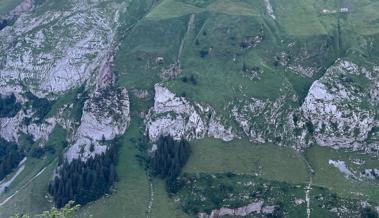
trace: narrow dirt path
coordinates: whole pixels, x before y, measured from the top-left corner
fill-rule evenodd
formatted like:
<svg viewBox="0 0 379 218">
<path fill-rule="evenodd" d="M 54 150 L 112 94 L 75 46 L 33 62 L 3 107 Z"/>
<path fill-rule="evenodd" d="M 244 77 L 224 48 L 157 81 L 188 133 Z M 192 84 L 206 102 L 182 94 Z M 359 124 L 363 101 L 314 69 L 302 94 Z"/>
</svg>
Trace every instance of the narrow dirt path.
<svg viewBox="0 0 379 218">
<path fill-rule="evenodd" d="M 147 207 L 146 212 L 146 218 L 151 218 L 151 213 L 154 201 L 154 188 L 151 178 L 151 176 L 147 176 L 149 177 L 149 183 L 150 181 L 149 185 L 150 197 Z"/>
<path fill-rule="evenodd" d="M 305 188 L 305 192 L 306 210 L 306 218 L 310 218 L 311 216 L 311 192 L 313 184 L 313 180 L 314 170 L 311 165 L 303 154 L 300 155 L 307 167 L 308 171 L 308 184 Z"/>
<path fill-rule="evenodd" d="M 309 182 L 305 190 L 306 190 L 305 193 L 305 198 L 307 206 L 306 212 L 307 214 L 307 218 L 310 218 L 311 217 L 311 213 L 310 202 L 311 204 L 310 194 L 312 187 L 312 177 L 310 177 L 309 180 Z"/>
<path fill-rule="evenodd" d="M 180 63 L 180 59 L 183 51 L 185 40 L 189 33 L 193 25 L 195 18 L 195 14 L 191 14 L 189 21 L 188 20 L 187 30 L 181 41 L 181 42 L 178 53 L 177 62 Z"/>
<path fill-rule="evenodd" d="M 13 198 L 16 194 L 24 189 L 32 182 L 44 172 L 51 163 L 49 164 L 41 170 L 26 183 L 20 188 L 13 193 L 12 195 L 7 198 L 2 202 L 0 203 L 0 207 L 7 203 L 7 202 Z"/>
</svg>

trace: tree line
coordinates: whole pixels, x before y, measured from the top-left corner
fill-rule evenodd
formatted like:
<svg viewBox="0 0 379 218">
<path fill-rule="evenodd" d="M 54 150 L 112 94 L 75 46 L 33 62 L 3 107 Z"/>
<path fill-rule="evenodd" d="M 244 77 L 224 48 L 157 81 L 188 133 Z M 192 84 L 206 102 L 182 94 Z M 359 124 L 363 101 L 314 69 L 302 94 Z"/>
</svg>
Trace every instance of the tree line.
<svg viewBox="0 0 379 218">
<path fill-rule="evenodd" d="M 0 180 L 4 179 L 4 178 L 16 168 L 20 162 L 24 157 L 24 153 L 22 151 L 16 144 L 8 142 L 1 138 L 0 139 Z"/>
<path fill-rule="evenodd" d="M 53 196 L 56 207 L 61 208 L 62 207 L 72 200 L 81 205 L 84 205 L 89 202 L 96 200 L 108 192 L 116 180 L 117 178 L 115 167 L 117 160 L 117 154 L 118 146 L 116 142 L 116 145 L 111 145 L 107 151 L 108 152 L 89 158 L 86 162 L 79 159 L 73 159 L 70 163 L 66 160 L 57 168 L 55 177 L 49 184 L 49 193 Z"/>
<path fill-rule="evenodd" d="M 150 161 L 150 165 L 151 171 L 153 176 L 157 176 L 163 179 L 166 179 L 166 190 L 170 193 L 175 193 L 179 190 L 179 185 L 176 178 L 180 175 L 182 169 L 185 165 L 189 158 L 191 152 L 190 145 L 187 141 L 183 139 L 179 141 L 175 141 L 171 136 L 161 136 L 157 143 L 157 149 L 154 153 Z"/>
</svg>

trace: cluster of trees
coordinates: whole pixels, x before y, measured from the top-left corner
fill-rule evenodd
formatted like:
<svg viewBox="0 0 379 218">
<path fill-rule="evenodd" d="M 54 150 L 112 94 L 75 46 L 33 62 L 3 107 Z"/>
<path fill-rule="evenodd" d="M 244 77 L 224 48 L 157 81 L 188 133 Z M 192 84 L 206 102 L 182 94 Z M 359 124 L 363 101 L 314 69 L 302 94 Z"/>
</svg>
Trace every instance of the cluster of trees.
<svg viewBox="0 0 379 218">
<path fill-rule="evenodd" d="M 8 21 L 6 20 L 0 20 L 0 30 L 4 29 L 7 25 L 8 27 Z"/>
<path fill-rule="evenodd" d="M 0 180 L 4 179 L 8 174 L 12 172 L 12 170 L 16 168 L 20 162 L 24 157 L 24 156 L 23 152 L 19 149 L 17 145 L 6 141 L 4 139 L 0 138 Z"/>
<path fill-rule="evenodd" d="M 28 92 L 27 91 L 26 96 L 29 100 L 30 103 L 32 107 L 35 112 L 35 115 L 37 119 L 37 121 L 42 122 L 46 117 L 50 111 L 54 102 L 52 101 L 50 101 L 44 98 L 40 98 L 34 95 L 30 92 Z"/>
<path fill-rule="evenodd" d="M 153 176 L 157 176 L 163 179 L 166 179 L 166 188 L 169 193 L 176 193 L 180 187 L 177 178 L 180 174 L 182 169 L 188 160 L 191 152 L 190 146 L 188 142 L 183 139 L 179 141 L 174 141 L 171 136 L 161 136 L 157 143 L 157 149 L 154 154 L 150 161 L 150 168 L 151 166 Z"/>
<path fill-rule="evenodd" d="M 19 112 L 21 108 L 21 104 L 16 101 L 16 98 L 14 94 L 13 94 L 9 96 L 0 96 L 0 117 L 13 117 Z M 1 27 L 1 23 L 0 25 Z"/>
<path fill-rule="evenodd" d="M 117 145 L 111 145 L 106 153 L 89 158 L 86 162 L 79 159 L 72 160 L 69 164 L 66 159 L 61 166 L 57 168 L 56 177 L 49 183 L 49 192 L 53 197 L 57 208 L 60 208 L 72 200 L 82 205 L 99 198 L 110 190 L 111 187 L 117 178 L 115 167 L 117 160 Z"/>
<path fill-rule="evenodd" d="M 361 213 L 361 217 L 364 218 L 379 218 L 379 214 L 378 213 L 374 208 L 370 207 L 364 207 L 366 208 L 362 208 L 360 212 Z"/>
<path fill-rule="evenodd" d="M 197 81 L 194 75 L 190 75 L 189 77 L 186 76 L 182 77 L 182 82 L 187 83 L 189 82 L 194 85 L 197 85 Z"/>
</svg>

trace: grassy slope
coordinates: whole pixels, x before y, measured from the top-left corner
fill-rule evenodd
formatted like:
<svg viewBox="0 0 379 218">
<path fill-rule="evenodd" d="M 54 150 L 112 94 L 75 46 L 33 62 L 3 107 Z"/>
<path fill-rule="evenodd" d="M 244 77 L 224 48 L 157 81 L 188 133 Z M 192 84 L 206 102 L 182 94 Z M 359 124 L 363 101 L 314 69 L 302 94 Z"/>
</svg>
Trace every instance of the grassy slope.
<svg viewBox="0 0 379 218">
<path fill-rule="evenodd" d="M 275 99 L 281 94 L 279 90 L 292 83 L 300 98 L 304 96 L 311 84 L 316 78 L 305 78 L 288 73 L 284 73 L 284 69 L 273 66 L 273 58 L 278 52 L 287 50 L 287 44 L 297 39 L 302 46 L 310 49 L 314 46 L 318 47 L 325 42 L 325 36 L 329 30 L 335 30 L 336 17 L 319 17 L 320 5 L 304 3 L 299 4 L 293 0 L 289 3 L 273 2 L 275 11 L 279 14 L 276 22 L 265 14 L 265 7 L 262 1 L 211 1 L 163 0 L 156 7 L 131 30 L 127 37 L 126 43 L 122 43 L 120 51 L 116 60 L 116 68 L 120 76 L 120 85 L 128 87 L 151 89 L 153 84 L 160 81 L 159 76 L 162 69 L 176 62 L 181 40 L 185 40 L 181 60 L 182 76 L 194 75 L 198 81 L 198 85 L 183 84 L 180 79 L 169 81 L 166 85 L 179 94 L 185 93 L 190 99 L 210 104 L 218 111 L 222 113 L 225 109 L 225 105 L 235 99 L 253 96 L 264 99 Z M 255 47 L 245 51 L 240 49 L 239 44 L 248 36 L 257 36 L 263 24 L 265 39 Z M 241 72 L 243 64 L 252 67 L 259 66 L 263 72 L 259 81 L 252 81 L 246 78 Z M 207 50 L 213 48 L 212 54 L 205 58 L 201 58 L 199 54 L 201 50 Z M 324 57 L 325 67 L 335 60 L 334 54 Z M 188 34 L 185 34 L 191 13 L 195 15 L 194 23 L 189 28 Z M 157 57 L 164 57 L 164 64 L 160 65 L 154 62 Z M 289 10 L 296 12 L 296 16 L 284 13 Z M 302 12 L 305 7 L 310 13 Z M 303 19 L 293 19 L 298 15 Z M 295 21 L 304 22 L 303 24 L 294 23 Z M 312 65 L 315 60 L 308 60 Z M 297 49 L 293 54 L 298 55 Z M 317 28 L 312 27 L 313 23 Z M 224 115 L 228 115 L 227 111 Z"/>
<path fill-rule="evenodd" d="M 286 49 L 287 43 L 294 41 L 311 50 L 313 46 L 323 44 L 328 36 L 338 37 L 336 15 L 319 15 L 322 8 L 333 9 L 338 7 L 338 1 L 315 2 L 310 0 L 302 1 L 293 0 L 285 2 L 271 0 L 278 20 L 272 21 L 267 15 L 262 1 L 214 1 L 164 0 L 147 15 L 130 34 L 131 43 L 120 52 L 118 69 L 121 73 L 120 85 L 130 88 L 143 88 L 151 90 L 154 83 L 160 81 L 158 76 L 162 68 L 175 62 L 179 48 L 180 40 L 184 39 L 184 47 L 180 62 L 182 66 L 182 76 L 194 75 L 198 82 L 196 86 L 177 80 L 165 82 L 173 91 L 179 94 L 185 93 L 189 99 L 210 104 L 219 112 L 225 109 L 226 104 L 237 97 L 243 98 L 242 93 L 250 97 L 276 99 L 279 90 L 290 81 L 300 98 L 304 98 L 312 82 L 321 75 L 311 78 L 306 78 L 273 66 L 272 57 L 277 52 Z M 275 180 L 304 183 L 306 179 L 306 169 L 298 156 L 292 151 L 275 147 L 271 145 L 255 146 L 243 140 L 226 143 L 215 140 L 205 139 L 193 142 L 193 154 L 184 171 L 195 173 L 203 172 L 212 173 L 232 171 L 232 172 L 252 174 L 257 172 L 257 165 L 263 165 L 263 177 Z M 334 168 L 325 165 L 324 152 L 311 150 L 306 154 L 311 156 L 310 161 L 316 170 L 315 185 L 330 187 L 340 195 L 346 197 L 352 197 L 347 192 L 355 189 L 356 186 L 345 186 L 350 182 L 340 177 L 338 182 L 331 182 L 330 177 L 336 173 Z M 257 34 L 261 23 L 264 23 L 266 39 L 263 43 L 246 52 L 241 52 L 237 44 L 243 37 Z M 261 67 L 264 72 L 260 81 L 251 81 L 240 75 L 243 63 Z M 343 54 L 342 48 L 332 44 L 336 50 L 318 59 L 326 69 L 335 59 L 337 54 Z M 341 21 L 343 31 L 347 30 L 356 23 L 353 13 L 349 19 Z M 214 52 L 212 56 L 201 58 L 198 51 L 212 47 Z M 184 34 L 191 14 L 195 14 L 195 20 L 188 33 Z M 166 59 L 162 67 L 153 62 L 158 55 Z M 365 0 L 365 7 L 360 7 L 359 13 L 364 13 L 372 4 Z M 343 38 L 351 37 L 350 33 L 344 32 Z M 348 47 L 355 41 L 343 44 Z M 294 55 L 300 50 L 293 50 Z M 368 189 L 362 189 L 366 194 Z M 284 43 L 279 39 L 285 39 Z"/>
<path fill-rule="evenodd" d="M 1 0 L 0 3 L 0 16 L 4 15 L 16 7 L 21 1 L 22 0 Z"/>
<path fill-rule="evenodd" d="M 33 213 L 37 213 L 49 209 L 52 205 L 51 201 L 47 198 L 48 184 L 52 176 L 57 164 L 57 160 L 56 156 L 63 151 L 65 145 L 65 140 L 67 137 L 67 132 L 58 125 L 53 131 L 47 143 L 48 147 L 55 149 L 55 153 L 53 154 L 48 152 L 40 159 L 28 157 L 27 161 L 25 163 L 25 169 L 14 181 L 10 186 L 7 192 L 0 196 L 0 202 L 4 202 L 6 199 L 14 194 L 15 195 L 0 208 L 0 217 L 7 217 L 16 213 L 26 212 Z"/>
<path fill-rule="evenodd" d="M 138 163 L 134 156 L 138 152 L 134 143 L 130 142 L 131 137 L 132 138 L 139 135 L 139 129 L 138 124 L 133 120 L 132 124 L 125 136 L 121 138 L 122 145 L 119 152 L 119 164 L 117 165 L 117 169 L 119 180 L 112 195 L 103 198 L 86 206 L 79 212 L 78 217 L 107 217 L 111 215 L 113 217 L 144 217 L 149 199 L 149 184 L 148 179 L 144 170 Z"/>
<path fill-rule="evenodd" d="M 0 202 L 4 202 L 7 198 L 14 194 L 16 194 L 0 208 L 0 217 L 8 217 L 16 213 L 28 212 L 31 213 L 39 212 L 43 210 L 47 210 L 53 205 L 45 197 L 47 192 L 48 184 L 54 169 L 56 165 L 56 161 L 52 161 L 51 157 L 44 160 L 30 158 L 26 161 L 24 170 L 16 179 L 10 186 L 8 191 L 1 196 Z M 45 168 L 47 167 L 42 174 L 35 178 L 34 177 Z"/>
<path fill-rule="evenodd" d="M 368 199 L 372 201 L 379 202 L 379 193 L 378 184 L 362 181 L 357 181 L 350 179 L 348 179 L 334 167 L 328 164 L 328 160 L 340 160 L 345 161 L 349 168 L 359 173 L 364 169 L 379 168 L 379 162 L 377 157 L 372 157 L 368 155 L 357 153 L 359 152 L 337 151 L 332 149 L 315 146 L 307 150 L 305 154 L 309 162 L 315 170 L 314 181 L 314 185 L 325 187 L 345 198 Z M 366 163 L 360 166 L 353 163 L 353 161 L 358 159 L 362 160 Z M 364 194 L 361 197 L 359 193 Z"/>
<path fill-rule="evenodd" d="M 196 86 L 185 84 L 179 80 L 166 83 L 178 94 L 185 92 L 190 99 L 208 103 L 221 112 L 227 103 L 237 97 L 241 98 L 241 93 L 260 98 L 275 99 L 278 95 L 278 90 L 284 86 L 289 79 L 299 94 L 306 93 L 309 86 L 315 78 L 305 78 L 284 73 L 284 69 L 276 68 L 272 65 L 272 55 L 288 46 L 280 40 L 306 42 L 309 38 L 315 37 L 311 44 L 306 44 L 306 47 L 318 46 L 324 40 L 320 35 L 335 34 L 337 22 L 336 16 L 320 16 L 319 11 L 326 7 L 332 8 L 337 6 L 331 1 L 316 2 L 309 0 L 271 1 L 278 19 L 274 22 L 266 15 L 263 1 L 247 0 L 243 1 L 223 0 L 212 1 L 208 4 L 191 4 L 191 0 L 162 0 L 150 13 L 146 9 L 151 1 L 131 1 L 130 10 L 139 12 L 124 20 L 135 22 L 126 25 L 128 30 L 115 60 L 115 69 L 120 77 L 119 85 L 129 88 L 142 88 L 151 90 L 154 83 L 158 82 L 161 69 L 176 61 L 181 40 L 186 37 L 181 62 L 184 75 L 195 75 L 199 82 Z M 305 167 L 295 152 L 270 145 L 255 146 L 244 140 L 225 143 L 215 140 L 205 139 L 193 142 L 194 153 L 185 169 L 186 172 L 206 172 L 210 173 L 230 171 L 251 174 L 255 173 L 259 164 L 263 166 L 263 178 L 304 184 L 306 176 Z M 138 136 L 140 123 L 133 119 L 131 127 L 123 138 L 123 145 L 120 152 L 120 162 L 118 169 L 120 180 L 116 187 L 116 191 L 109 197 L 105 197 L 83 208 L 78 217 L 106 217 L 110 214 L 115 217 L 144 217 L 149 200 L 149 182 L 143 169 L 138 164 L 134 157 L 137 151 L 130 139 Z M 350 196 L 351 190 L 360 190 L 374 200 L 378 194 L 373 190 L 375 186 L 364 184 L 357 189 L 358 184 L 354 184 L 336 173 L 335 169 L 327 165 L 327 160 L 340 154 L 313 148 L 306 154 L 316 170 L 315 184 L 330 188 L 344 196 Z M 375 8 L 378 2 L 350 0 L 350 4 L 356 9 L 351 15 L 341 20 L 346 38 L 351 37 L 349 30 L 355 32 L 361 30 L 363 34 L 377 33 Z M 46 208 L 49 203 L 43 197 L 52 171 L 47 171 L 30 185 L 25 192 L 17 194 L 14 199 L 0 210 L 0 215 L 14 211 L 13 202 L 27 202 L 23 207 L 27 210 Z M 155 196 L 152 211 L 155 217 L 183 217 L 173 201 L 165 194 L 162 181 L 154 180 Z M 245 52 L 241 51 L 238 44 L 244 37 L 257 34 L 261 24 L 265 27 L 266 38 L 261 44 Z M 264 72 L 260 81 L 251 81 L 242 76 L 241 69 L 243 63 L 261 67 Z M 10 187 L 10 191 L 17 189 L 26 180 L 48 163 L 36 161 L 33 169 L 27 169 L 20 176 L 20 185 L 15 181 L 15 188 Z M 203 58 L 199 57 L 199 50 L 214 47 L 214 56 Z M 189 18 L 191 13 L 195 13 L 195 21 L 187 36 L 185 34 Z M 164 66 L 157 65 L 154 60 L 159 56 L 165 57 Z M 4 3 L 9 1 L 1 1 L 0 6 L 0 14 Z M 27 163 L 32 168 L 33 163 Z M 39 194 L 33 194 L 37 189 Z"/>
<path fill-rule="evenodd" d="M 232 141 L 228 143 L 213 139 L 204 139 L 191 142 L 192 154 L 188 163 L 184 169 L 184 172 L 191 173 L 214 173 L 233 172 L 239 174 L 248 174 L 253 175 L 257 174 L 266 179 L 282 181 L 292 183 L 305 183 L 307 178 L 307 171 L 304 163 L 298 154 L 293 150 L 289 148 L 276 146 L 271 144 L 259 145 L 252 144 L 245 139 Z"/>
</svg>

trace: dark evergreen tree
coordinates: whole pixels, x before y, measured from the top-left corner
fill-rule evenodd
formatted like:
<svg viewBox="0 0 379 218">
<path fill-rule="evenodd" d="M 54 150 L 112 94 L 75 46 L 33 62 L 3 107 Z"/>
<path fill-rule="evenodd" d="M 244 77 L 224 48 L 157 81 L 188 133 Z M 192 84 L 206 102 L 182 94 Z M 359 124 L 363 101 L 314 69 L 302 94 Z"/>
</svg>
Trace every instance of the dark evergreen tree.
<svg viewBox="0 0 379 218">
<path fill-rule="evenodd" d="M 89 202 L 97 199 L 109 191 L 109 190 L 116 180 L 117 176 L 115 168 L 117 151 L 118 145 L 112 145 L 105 154 L 98 155 L 90 158 L 85 162 L 78 159 L 73 160 L 69 163 L 65 159 L 58 169 L 56 178 L 49 183 L 49 192 L 53 197 L 57 208 L 61 208 L 71 200 L 72 200 L 81 205 L 83 205 Z"/>
<path fill-rule="evenodd" d="M 157 146 L 158 148 L 154 155 L 150 161 L 150 165 L 152 172 L 152 174 L 166 180 L 166 190 L 171 193 L 175 193 L 178 189 L 177 178 L 180 174 L 182 169 L 185 165 L 189 157 L 191 152 L 189 143 L 183 139 L 178 142 L 173 140 L 172 136 L 161 136 L 158 141 Z"/>
<path fill-rule="evenodd" d="M 16 168 L 20 162 L 24 157 L 24 153 L 16 144 L 8 142 L 0 138 L 0 180 L 1 180 L 10 173 L 12 172 L 12 170 Z"/>
<path fill-rule="evenodd" d="M 9 96 L 0 96 L 0 117 L 14 117 L 21 109 L 21 104 L 16 101 L 16 98 L 14 94 L 13 94 Z"/>
</svg>

